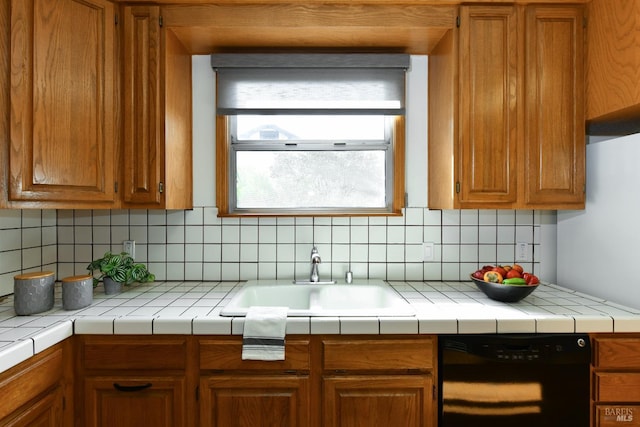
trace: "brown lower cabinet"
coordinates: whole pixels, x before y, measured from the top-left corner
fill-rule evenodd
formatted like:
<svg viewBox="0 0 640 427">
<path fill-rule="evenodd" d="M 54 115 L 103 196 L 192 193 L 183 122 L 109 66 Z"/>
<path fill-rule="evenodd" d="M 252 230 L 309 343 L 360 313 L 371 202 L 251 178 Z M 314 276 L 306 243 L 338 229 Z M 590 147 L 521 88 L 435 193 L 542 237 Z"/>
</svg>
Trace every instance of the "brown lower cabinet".
<svg viewBox="0 0 640 427">
<path fill-rule="evenodd" d="M 372 336 L 321 335 L 287 336 L 285 361 L 245 361 L 241 360 L 242 336 L 96 336 L 78 335 L 46 350 L 0 375 L 0 426 L 141 426 L 328 427 L 437 426 L 437 336 L 418 335 Z M 591 373 L 591 427 L 640 426 L 640 334 L 617 334 L 592 334 L 593 354 Z"/>
<path fill-rule="evenodd" d="M 625 426 L 629 427 L 640 426 L 640 334 L 597 334 L 593 340 L 592 385 L 592 427 L 614 427 Z"/>
<path fill-rule="evenodd" d="M 149 427 L 195 426 L 195 395 L 189 391 L 196 388 L 188 373 L 190 369 L 189 360 L 193 339 L 188 336 L 90 336 L 81 335 L 76 337 L 76 373 L 77 377 L 76 398 L 77 406 L 76 425 L 87 427 Z"/>
<path fill-rule="evenodd" d="M 72 425 L 73 407 L 73 381 L 70 373 L 71 349 L 71 341 L 67 340 L 40 353 L 12 368 L 0 374 L 0 426 L 6 427 L 31 426 L 40 426 L 57 427 Z"/>
</svg>

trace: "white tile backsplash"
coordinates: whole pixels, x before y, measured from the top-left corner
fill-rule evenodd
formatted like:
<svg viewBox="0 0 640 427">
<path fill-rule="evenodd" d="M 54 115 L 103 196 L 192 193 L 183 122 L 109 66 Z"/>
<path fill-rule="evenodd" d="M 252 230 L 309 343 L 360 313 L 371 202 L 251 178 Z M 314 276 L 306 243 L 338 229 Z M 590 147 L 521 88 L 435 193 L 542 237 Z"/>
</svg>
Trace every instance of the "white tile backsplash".
<svg viewBox="0 0 640 427">
<path fill-rule="evenodd" d="M 158 280 L 238 280 L 306 277 L 309 273 L 309 253 L 315 241 L 322 259 L 321 276 L 342 280 L 345 272 L 350 269 L 356 277 L 379 278 L 390 280 L 466 280 L 470 271 L 484 264 L 514 262 L 517 241 L 529 243 L 530 261 L 522 264 L 534 272 L 540 270 L 540 244 L 534 244 L 543 217 L 532 212 L 470 211 L 431 211 L 425 208 L 409 208 L 404 217 L 357 217 L 351 218 L 309 217 L 220 219 L 215 217 L 217 209 L 208 207 L 198 207 L 185 212 L 107 211 L 56 211 L 56 221 L 51 221 L 51 212 L 27 213 L 29 225 L 44 223 L 37 219 L 47 217 L 47 226 L 11 228 L 18 224 L 16 213 L 0 215 L 0 288 L 6 294 L 12 292 L 12 276 L 25 270 L 50 269 L 60 273 L 58 279 L 75 274 L 85 274 L 87 263 L 108 250 L 119 251 L 124 239 L 136 240 L 136 261 L 147 263 Z M 422 241 L 434 243 L 434 261 L 423 262 Z"/>
</svg>

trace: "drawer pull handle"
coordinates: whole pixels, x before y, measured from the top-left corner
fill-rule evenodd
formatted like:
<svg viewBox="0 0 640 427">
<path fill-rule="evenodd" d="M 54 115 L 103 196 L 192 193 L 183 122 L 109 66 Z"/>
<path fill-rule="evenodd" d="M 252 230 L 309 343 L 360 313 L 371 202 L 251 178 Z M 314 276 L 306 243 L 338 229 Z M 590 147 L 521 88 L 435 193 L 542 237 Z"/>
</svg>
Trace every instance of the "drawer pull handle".
<svg viewBox="0 0 640 427">
<path fill-rule="evenodd" d="M 117 383 L 114 383 L 113 386 L 116 390 L 124 392 L 135 392 L 147 389 L 148 388 L 152 387 L 152 383 L 148 383 L 140 385 L 129 386 L 121 385 Z"/>
</svg>

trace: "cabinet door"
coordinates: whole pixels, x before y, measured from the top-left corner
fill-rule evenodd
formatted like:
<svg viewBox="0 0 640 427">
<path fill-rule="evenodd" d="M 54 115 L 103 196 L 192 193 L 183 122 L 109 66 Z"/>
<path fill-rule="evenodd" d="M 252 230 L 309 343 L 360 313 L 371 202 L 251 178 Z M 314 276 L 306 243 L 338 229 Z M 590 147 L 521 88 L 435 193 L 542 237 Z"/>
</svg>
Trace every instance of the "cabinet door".
<svg viewBox="0 0 640 427">
<path fill-rule="evenodd" d="M 62 415 L 63 409 L 63 392 L 61 386 L 49 392 L 23 410 L 0 421 L 0 426 L 5 427 L 63 427 L 63 419 Z"/>
<path fill-rule="evenodd" d="M 115 112 L 114 98 L 115 94 L 114 83 L 117 60 L 115 45 L 114 5 L 109 0 L 11 0 L 11 20 L 10 137 L 8 191 L 9 203 L 18 202 L 16 206 L 29 206 L 29 202 L 44 206 L 81 206 L 83 202 L 90 202 L 92 206 L 110 207 L 115 199 L 115 174 L 116 166 L 114 124 Z"/>
<path fill-rule="evenodd" d="M 156 204 L 161 202 L 161 191 L 163 156 L 162 144 L 163 138 L 163 125 L 161 87 L 160 22 L 160 8 L 156 6 L 124 7 L 124 103 L 123 180 L 123 199 L 125 203 Z"/>
<path fill-rule="evenodd" d="M 161 29 L 161 9 L 157 6 L 124 7 L 124 79 L 123 122 L 124 128 L 123 153 L 123 204 L 127 207 L 178 209 L 190 209 L 193 205 L 192 146 L 191 55 L 170 28 Z"/>
<path fill-rule="evenodd" d="M 84 404 L 85 420 L 84 427 L 139 427 L 143 426 L 154 427 L 171 427 L 187 425 L 185 406 L 185 380 L 180 377 L 142 377 L 115 376 L 111 377 L 89 377 L 84 380 Z"/>
<path fill-rule="evenodd" d="M 517 24 L 515 8 L 511 6 L 462 6 L 460 13 L 459 83 L 460 91 L 459 132 L 460 138 L 457 191 L 461 207 L 474 207 L 468 204 L 487 202 L 507 207 L 517 199 L 516 155 L 517 133 Z"/>
<path fill-rule="evenodd" d="M 526 40 L 527 52 L 525 73 L 526 89 L 525 142 L 526 204 L 530 207 L 549 205 L 555 208 L 573 208 L 580 209 L 584 207 L 586 145 L 585 141 L 583 51 L 584 47 L 583 28 L 583 9 L 579 6 L 528 6 L 526 14 Z"/>
<path fill-rule="evenodd" d="M 354 375 L 341 377 L 324 377 L 323 382 L 323 403 L 324 427 L 386 427 L 391 426 L 418 427 L 433 426 L 435 418 L 432 405 L 433 399 L 433 382 L 430 375 L 398 375 L 358 376 Z"/>
<path fill-rule="evenodd" d="M 588 29 L 586 36 L 587 62 L 586 116 L 588 120 L 599 119 L 610 120 L 619 126 L 616 120 L 635 121 L 637 130 L 638 116 L 640 112 L 640 54 L 640 2 L 621 0 L 593 0 L 587 3 Z"/>
<path fill-rule="evenodd" d="M 252 427 L 256 426 L 265 427 L 301 427 L 309 425 L 309 379 L 305 376 L 274 376 L 268 375 L 250 376 L 235 375 L 203 378 L 200 383 L 200 426 L 205 427 Z"/>
</svg>

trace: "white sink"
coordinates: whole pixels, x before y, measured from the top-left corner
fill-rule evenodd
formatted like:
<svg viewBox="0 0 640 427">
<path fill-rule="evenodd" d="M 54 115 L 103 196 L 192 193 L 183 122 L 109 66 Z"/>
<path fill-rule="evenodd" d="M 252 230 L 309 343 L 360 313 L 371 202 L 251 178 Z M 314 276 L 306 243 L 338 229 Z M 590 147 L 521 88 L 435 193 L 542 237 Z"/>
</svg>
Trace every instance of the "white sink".
<svg viewBox="0 0 640 427">
<path fill-rule="evenodd" d="M 405 300 L 390 286 L 382 280 L 366 280 L 349 284 L 294 284 L 290 282 L 257 280 L 247 282 L 221 311 L 221 316 L 245 316 L 250 306 L 284 306 L 289 308 L 288 316 L 414 316 L 415 312 L 409 303 Z"/>
</svg>

